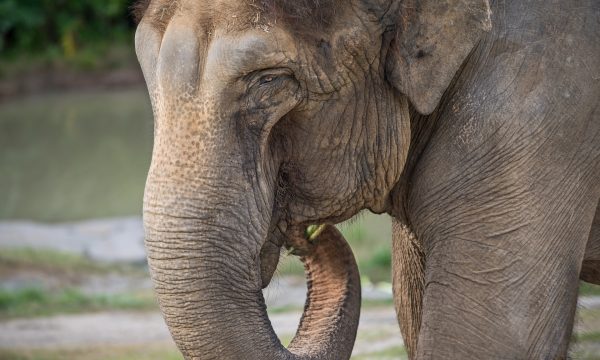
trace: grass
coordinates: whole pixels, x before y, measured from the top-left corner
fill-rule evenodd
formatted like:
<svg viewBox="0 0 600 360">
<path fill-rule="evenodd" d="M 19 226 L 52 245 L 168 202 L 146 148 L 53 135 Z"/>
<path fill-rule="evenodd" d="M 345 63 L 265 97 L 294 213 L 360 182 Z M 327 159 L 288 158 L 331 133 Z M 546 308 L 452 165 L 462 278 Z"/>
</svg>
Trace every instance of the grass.
<svg viewBox="0 0 600 360">
<path fill-rule="evenodd" d="M 600 331 L 594 331 L 590 332 L 580 333 L 573 336 L 572 343 L 572 351 L 571 358 L 575 359 L 584 360 L 600 360 Z"/>
<path fill-rule="evenodd" d="M 159 310 L 151 292 L 107 295 L 95 295 L 85 294 L 76 289 L 65 289 L 54 291 L 37 288 L 26 288 L 14 291 L 0 290 L 0 319 L 6 319 L 20 317 L 46 316 L 55 314 L 91 312 L 105 310 Z"/>
<path fill-rule="evenodd" d="M 144 346 L 110 347 L 73 349 L 33 350 L 22 350 L 16 351 L 0 350 L 0 359 L 7 360 L 65 360 L 69 359 L 86 360 L 103 360 L 107 359 L 114 360 L 153 360 L 157 359 L 166 360 L 184 360 L 181 354 L 172 344 L 152 345 L 145 344 Z"/>
<path fill-rule="evenodd" d="M 358 264 L 361 276 L 366 277 L 370 282 L 375 283 L 384 282 L 391 283 L 391 221 L 389 215 L 378 215 L 367 212 L 363 212 L 355 218 L 339 225 L 337 225 L 352 248 Z M 278 270 L 278 275 L 303 275 L 303 267 L 296 256 L 282 256 Z M 580 290 L 580 295 L 589 296 L 600 296 L 600 286 L 587 283 L 581 281 Z"/>
<path fill-rule="evenodd" d="M 50 288 L 39 286 L 32 286 L 15 289 L 0 289 L 0 319 L 41 316 L 65 313 L 79 313 L 92 311 L 121 309 L 126 310 L 153 310 L 157 309 L 152 291 L 145 291 L 117 294 L 87 294 L 73 287 L 73 283 L 77 283 L 84 280 L 86 276 L 93 275 L 121 274 L 126 276 L 143 277 L 148 276 L 145 266 L 121 263 L 117 264 L 97 262 L 77 255 L 51 250 L 46 250 L 23 248 L 5 248 L 0 253 L 0 275 L 5 278 L 21 271 L 37 273 L 59 281 Z"/>
<path fill-rule="evenodd" d="M 395 346 L 393 347 L 387 348 L 383 350 L 370 353 L 363 354 L 352 357 L 352 360 L 364 360 L 379 359 L 377 360 L 392 359 L 396 360 L 399 359 L 406 359 L 407 355 L 404 346 Z"/>
<path fill-rule="evenodd" d="M 377 283 L 383 281 L 390 282 L 391 260 L 391 221 L 389 216 L 385 215 L 377 215 L 367 212 L 363 212 L 353 219 L 338 226 L 354 251 L 360 271 L 362 276 L 367 276 L 371 282 Z"/>
<path fill-rule="evenodd" d="M 575 338 L 577 342 L 596 342 L 596 343 L 600 342 L 600 331 L 594 331 L 596 332 L 591 332 L 575 335 L 577 336 Z"/>
<path fill-rule="evenodd" d="M 361 303 L 361 308 L 365 309 L 376 308 L 381 308 L 390 307 L 394 306 L 394 302 L 392 298 L 388 298 L 390 299 L 363 299 Z"/>
<path fill-rule="evenodd" d="M 579 294 L 581 295 L 588 296 L 600 296 L 600 286 L 584 282 L 580 282 Z"/>
<path fill-rule="evenodd" d="M 42 316 L 63 313 L 79 313 L 88 311 L 111 310 L 117 309 L 146 310 L 157 309 L 152 292 L 109 295 L 90 295 L 73 288 L 68 287 L 56 290 L 45 290 L 41 288 L 27 288 L 14 291 L 0 290 L 0 319 L 23 317 Z M 81 276 L 88 274 L 107 274 L 115 272 L 128 275 L 147 276 L 147 270 L 140 266 L 117 264 L 98 263 L 77 255 L 48 250 L 38 250 L 26 249 L 3 249 L 0 253 L 0 275 L 24 269 L 28 271 L 34 270 L 60 277 Z M 390 270 L 389 241 L 385 234 L 381 234 L 388 219 L 367 214 L 362 221 L 341 225 L 342 229 L 354 250 L 359 264 L 360 270 L 366 282 L 384 281 L 389 282 Z M 280 275 L 291 274 L 303 274 L 302 265 L 295 256 L 284 256 L 278 271 Z M 363 300 L 363 308 L 392 306 L 394 301 L 390 300 Z M 600 295 L 600 286 L 582 283 L 580 290 L 581 295 Z M 270 313 L 281 313 L 300 310 L 296 307 L 269 308 Z M 372 242 L 374 246 L 368 246 Z"/>
<path fill-rule="evenodd" d="M 82 256 L 54 250 L 44 249 L 20 248 L 4 248 L 0 254 L 0 267 L 5 267 L 49 270 L 55 272 L 62 272 L 96 274 L 102 274 L 110 272 L 122 272 L 129 273 L 133 271 L 141 273 L 141 266 L 125 264 L 112 264 L 96 262 Z"/>
<path fill-rule="evenodd" d="M 120 263 L 104 263 L 91 260 L 82 256 L 48 249 L 16 248 L 3 248 L 0 254 L 0 273 L 22 269 L 43 271 L 54 274 L 102 274 L 114 272 L 132 275 L 146 275 L 147 273 L 143 266 Z"/>
<path fill-rule="evenodd" d="M 361 275 L 367 277 L 372 283 L 385 282 L 390 282 L 391 270 L 391 225 L 389 216 L 385 215 L 376 215 L 368 212 L 364 212 L 353 219 L 339 225 L 338 227 L 352 248 L 358 264 Z M 283 255 L 278 266 L 278 275 L 303 275 L 303 267 L 297 257 L 293 256 Z"/>
</svg>

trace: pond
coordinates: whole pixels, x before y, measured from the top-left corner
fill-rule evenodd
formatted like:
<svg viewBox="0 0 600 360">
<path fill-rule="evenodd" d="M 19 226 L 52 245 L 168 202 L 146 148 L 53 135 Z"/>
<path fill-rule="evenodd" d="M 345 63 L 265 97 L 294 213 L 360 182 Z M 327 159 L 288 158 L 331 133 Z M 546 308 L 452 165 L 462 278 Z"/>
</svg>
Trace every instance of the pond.
<svg viewBox="0 0 600 360">
<path fill-rule="evenodd" d="M 61 93 L 31 97 L 0 103 L 0 219 L 29 219 L 41 221 L 67 221 L 91 218 L 136 215 L 141 214 L 144 183 L 151 156 L 153 132 L 152 113 L 146 89 L 141 87 L 133 89 Z"/>
</svg>

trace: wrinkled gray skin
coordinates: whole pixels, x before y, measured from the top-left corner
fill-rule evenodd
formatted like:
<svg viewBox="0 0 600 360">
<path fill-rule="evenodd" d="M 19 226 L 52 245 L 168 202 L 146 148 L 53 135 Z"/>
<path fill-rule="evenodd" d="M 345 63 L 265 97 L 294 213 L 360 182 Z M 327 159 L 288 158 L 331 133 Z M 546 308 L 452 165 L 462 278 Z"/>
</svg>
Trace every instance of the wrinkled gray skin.
<svg viewBox="0 0 600 360">
<path fill-rule="evenodd" d="M 136 35 L 136 48 L 151 96 L 155 118 L 155 144 L 145 192 L 144 213 L 150 267 L 163 313 L 177 344 L 187 359 L 349 359 L 356 331 L 360 295 L 355 263 L 342 237 L 329 225 L 309 242 L 303 232 L 308 224 L 338 223 L 365 209 L 394 216 L 393 262 L 394 294 L 401 329 L 412 359 L 565 358 L 573 323 L 579 278 L 600 284 L 600 4 L 597 0 L 549 1 L 418 0 L 388 1 L 369 0 L 321 1 L 321 6 L 333 8 L 308 27 L 249 1 L 153 0 L 145 12 Z M 270 282 L 282 246 L 293 247 L 305 260 L 310 286 L 303 322 L 289 351 L 282 347 L 268 322 L 261 290 Z"/>
</svg>

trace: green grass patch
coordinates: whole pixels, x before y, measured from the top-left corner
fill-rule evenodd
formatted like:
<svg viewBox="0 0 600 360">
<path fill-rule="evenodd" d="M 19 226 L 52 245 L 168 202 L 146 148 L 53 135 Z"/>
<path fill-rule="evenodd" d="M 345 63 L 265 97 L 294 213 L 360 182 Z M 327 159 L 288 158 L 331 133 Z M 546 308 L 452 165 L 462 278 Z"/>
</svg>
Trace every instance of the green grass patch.
<svg viewBox="0 0 600 360">
<path fill-rule="evenodd" d="M 576 342 L 591 342 L 600 343 L 600 331 L 594 331 L 596 332 L 591 332 L 578 334 L 574 336 Z"/>
<path fill-rule="evenodd" d="M 354 218 L 339 225 L 338 227 L 352 248 L 358 264 L 361 276 L 366 276 L 372 283 L 387 282 L 391 282 L 391 218 L 387 215 L 377 215 L 365 211 Z M 294 256 L 283 255 L 280 261 L 277 274 L 282 275 L 303 275 L 303 267 L 299 260 Z M 580 295 L 589 296 L 600 296 L 600 286 L 584 282 L 580 282 Z"/>
<path fill-rule="evenodd" d="M 51 291 L 38 288 L 27 288 L 14 291 L 0 290 L 0 319 L 23 317 L 46 316 L 61 313 L 78 313 L 105 310 L 158 310 L 153 294 L 151 292 L 135 294 L 93 295 L 85 294 L 75 289 L 65 289 L 57 291 Z"/>
<path fill-rule="evenodd" d="M 388 298 L 390 299 L 363 299 L 361 305 L 362 309 L 368 308 L 372 308 L 389 307 L 394 306 L 394 303 L 392 298 Z"/>
<path fill-rule="evenodd" d="M 165 360 L 184 360 L 181 354 L 172 344 L 154 345 L 144 344 L 146 345 L 131 347 L 107 347 L 82 349 L 22 350 L 16 351 L 0 350 L 0 359 L 7 360 L 104 360 L 108 359 L 113 360 L 154 360 L 158 359 Z"/>
<path fill-rule="evenodd" d="M 581 295 L 588 296 L 600 296 L 600 286 L 592 284 L 585 282 L 581 281 L 583 282 L 580 282 L 579 294 Z"/>
<path fill-rule="evenodd" d="M 287 306 L 283 306 L 273 307 L 267 309 L 269 314 L 276 314 L 292 312 L 300 312 L 304 311 L 302 306 L 288 305 Z"/>
<path fill-rule="evenodd" d="M 282 253 L 280 257 L 278 267 L 275 275 L 278 276 L 292 275 L 297 276 L 303 276 L 304 272 L 304 267 L 299 258 L 293 255 L 289 255 L 285 252 L 285 248 L 282 248 Z"/>
<path fill-rule="evenodd" d="M 44 250 L 28 248 L 5 248 L 0 253 L 0 264 L 8 266 L 15 266 L 31 268 L 41 268 L 66 271 L 103 272 L 109 269 L 105 266 L 76 255 L 52 250 Z"/>
<path fill-rule="evenodd" d="M 293 334 L 285 334 L 283 335 L 278 335 L 279 339 L 283 346 L 288 347 L 295 335 Z"/>
<path fill-rule="evenodd" d="M 394 359 L 407 359 L 406 349 L 402 346 L 395 346 L 379 351 L 355 356 L 351 356 L 353 360 L 373 360 Z"/>
<path fill-rule="evenodd" d="M 4 248 L 0 253 L 0 272 L 8 270 L 24 269 L 33 270 L 40 270 L 52 273 L 75 274 L 90 273 L 103 274 L 113 272 L 134 275 L 143 275 L 148 274 L 144 266 L 119 263 L 105 263 L 94 261 L 78 255 L 46 249 L 18 248 Z"/>
<path fill-rule="evenodd" d="M 361 275 L 368 277 L 370 281 L 376 283 L 384 281 L 390 283 L 391 275 L 391 221 L 389 215 L 378 215 L 367 212 L 363 212 L 356 217 L 338 226 L 342 233 L 349 243 L 355 255 Z"/>
</svg>

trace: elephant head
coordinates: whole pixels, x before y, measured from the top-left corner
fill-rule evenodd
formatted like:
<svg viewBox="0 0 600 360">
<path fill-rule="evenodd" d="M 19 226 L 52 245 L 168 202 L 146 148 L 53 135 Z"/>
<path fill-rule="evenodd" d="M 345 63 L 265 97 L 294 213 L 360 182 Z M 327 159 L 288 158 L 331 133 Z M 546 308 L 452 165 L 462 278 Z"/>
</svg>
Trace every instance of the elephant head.
<svg viewBox="0 0 600 360">
<path fill-rule="evenodd" d="M 155 120 L 155 140 L 144 200 L 144 218 L 149 264 L 163 313 L 175 339 L 186 358 L 349 358 L 358 319 L 359 286 L 354 263 L 340 235 L 327 226 L 319 244 L 313 245 L 303 235 L 308 224 L 341 222 L 366 208 L 378 213 L 389 211 L 392 201 L 389 195 L 402 174 L 410 140 L 409 101 L 421 112 L 432 112 L 458 68 L 487 25 L 487 1 L 457 1 L 283 0 L 247 1 L 152 0 L 138 6 L 141 18 L 136 35 L 136 50 L 150 94 Z M 303 322 L 289 352 L 281 346 L 269 323 L 261 290 L 268 284 L 277 265 L 281 246 L 303 248 L 311 283 Z"/>
</svg>

